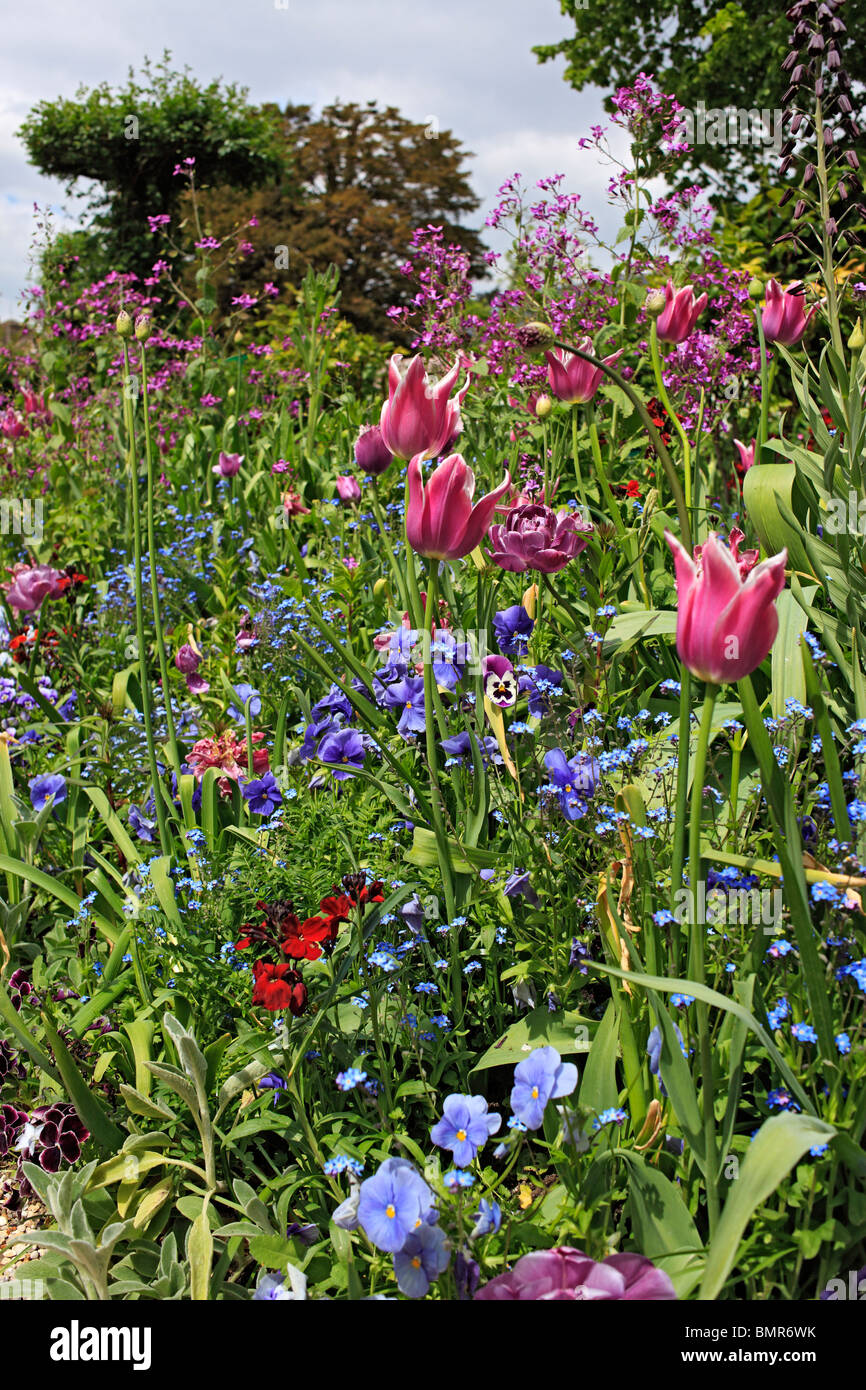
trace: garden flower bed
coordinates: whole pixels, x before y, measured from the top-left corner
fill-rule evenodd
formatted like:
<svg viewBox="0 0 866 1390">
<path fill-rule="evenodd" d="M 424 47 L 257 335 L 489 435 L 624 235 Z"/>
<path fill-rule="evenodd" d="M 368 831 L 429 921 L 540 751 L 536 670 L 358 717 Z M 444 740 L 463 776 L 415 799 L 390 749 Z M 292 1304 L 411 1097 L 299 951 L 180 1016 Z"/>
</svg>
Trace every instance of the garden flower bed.
<svg viewBox="0 0 866 1390">
<path fill-rule="evenodd" d="M 844 1297 L 866 1262 L 863 888 L 866 875 L 863 481 L 866 286 L 835 266 L 837 225 L 825 217 L 818 268 L 793 285 L 727 262 L 696 189 L 655 197 L 643 173 L 651 146 L 677 160 L 683 109 L 643 76 L 616 95 L 611 123 L 632 142 L 633 163 L 611 179 L 625 232 L 605 260 L 588 214 L 555 176 L 529 192 L 511 178 L 488 222 L 514 232 L 508 286 L 479 301 L 466 255 L 433 226 L 417 230 L 405 269 L 418 294 L 390 320 L 403 345 L 360 343 L 355 365 L 334 275 L 307 274 L 286 334 L 271 333 L 267 286 L 224 327 L 211 302 L 189 303 L 157 269 L 147 285 L 120 269 L 59 305 L 37 297 L 19 342 L 4 347 L 0 426 L 6 477 L 39 493 L 41 534 L 6 534 L 0 758 L 0 1200 L 13 1245 L 1 1265 L 21 1296 L 101 1300 L 814 1301 Z M 825 212 L 840 199 L 841 164 L 831 159 L 809 177 Z M 208 233 L 195 242 L 200 285 L 222 240 Z M 154 209 L 153 234 L 183 235 Z M 195 158 L 178 167 L 195 197 Z"/>
</svg>

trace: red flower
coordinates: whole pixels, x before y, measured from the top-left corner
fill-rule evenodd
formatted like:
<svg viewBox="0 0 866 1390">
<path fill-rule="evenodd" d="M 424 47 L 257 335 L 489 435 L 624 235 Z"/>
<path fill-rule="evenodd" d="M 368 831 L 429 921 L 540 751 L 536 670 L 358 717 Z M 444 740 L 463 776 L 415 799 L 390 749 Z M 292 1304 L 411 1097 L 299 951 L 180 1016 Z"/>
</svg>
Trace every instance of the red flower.
<svg viewBox="0 0 866 1390">
<path fill-rule="evenodd" d="M 307 990 L 299 974 L 288 964 L 274 964 L 256 961 L 253 968 L 255 982 L 252 999 L 252 1004 L 260 1004 L 270 1011 L 288 1008 L 293 1016 L 298 1016 L 304 1012 L 307 1002 Z"/>
<path fill-rule="evenodd" d="M 301 923 L 296 917 L 293 922 L 287 924 L 287 934 L 281 945 L 283 953 L 295 959 L 317 960 L 322 954 L 322 944 L 327 951 L 332 950 L 336 941 L 339 919 L 330 919 L 314 916 Z"/>
</svg>

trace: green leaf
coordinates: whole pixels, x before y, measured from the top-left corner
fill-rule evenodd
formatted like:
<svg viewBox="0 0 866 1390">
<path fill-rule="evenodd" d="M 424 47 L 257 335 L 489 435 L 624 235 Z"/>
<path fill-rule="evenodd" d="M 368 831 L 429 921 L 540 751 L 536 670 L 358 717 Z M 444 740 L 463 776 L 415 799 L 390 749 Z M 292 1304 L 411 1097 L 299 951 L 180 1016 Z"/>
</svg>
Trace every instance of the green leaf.
<svg viewBox="0 0 866 1390">
<path fill-rule="evenodd" d="M 647 989 L 688 994 L 706 1003 L 727 1011 L 744 1021 L 761 1042 L 789 1089 L 808 1114 L 814 1115 L 814 1106 L 797 1078 L 785 1061 L 766 1031 L 752 1014 L 735 1001 L 696 981 L 654 976 L 632 971 L 626 972 L 617 967 L 594 961 L 586 961 L 588 968 L 612 975 Z M 615 1101 L 606 1104 L 613 1105 Z"/>
<path fill-rule="evenodd" d="M 634 1151 L 619 1148 L 614 1152 L 625 1164 L 628 1171 L 628 1209 L 638 1250 L 671 1278 L 679 1298 L 684 1298 L 698 1282 L 704 1267 L 704 1246 L 684 1200 L 682 1190 Z"/>
<path fill-rule="evenodd" d="M 124 1139 L 124 1134 L 113 1122 L 95 1093 L 88 1086 L 63 1041 L 52 1026 L 46 1015 L 42 1013 L 41 1018 L 46 1037 L 54 1055 L 65 1090 L 83 1123 L 90 1131 L 92 1137 L 98 1146 L 105 1150 L 114 1151 L 120 1147 Z"/>
<path fill-rule="evenodd" d="M 660 1074 L 670 1097 L 673 1110 L 687 1140 L 689 1148 L 702 1172 L 706 1176 L 709 1165 L 715 1165 L 715 1155 L 707 1154 L 703 1124 L 691 1071 L 685 1059 L 672 1021 L 655 993 L 650 992 L 650 1001 L 662 1035 L 662 1043 L 659 1067 Z"/>
<path fill-rule="evenodd" d="M 747 1225 L 757 1208 L 768 1198 L 803 1155 L 813 1146 L 831 1142 L 837 1132 L 833 1127 L 810 1115 L 786 1112 L 767 1119 L 752 1142 L 735 1183 L 731 1187 L 717 1230 L 710 1246 L 704 1277 L 699 1294 L 700 1300 L 712 1300 L 718 1297 L 736 1261 L 740 1242 Z"/>
<path fill-rule="evenodd" d="M 472 1069 L 474 1072 L 502 1065 L 513 1066 L 524 1060 L 529 1052 L 540 1046 L 553 1046 L 562 1056 L 590 1052 L 590 1033 L 598 1030 L 599 1026 L 597 1022 L 583 1018 L 579 1012 L 568 1012 L 561 1016 L 551 1014 L 545 1005 L 530 1011 L 509 1027 L 499 1040 L 490 1047 Z"/>
<path fill-rule="evenodd" d="M 187 1246 L 187 1253 L 190 1265 L 190 1297 L 192 1301 L 208 1301 L 214 1243 L 209 1218 L 210 1192 L 202 1200 L 201 1210 L 190 1230 Z"/>
<path fill-rule="evenodd" d="M 616 1106 L 619 1098 L 619 1090 L 616 1079 L 616 1065 L 618 1046 L 618 1019 L 615 1003 L 610 1001 L 599 1026 L 588 1055 L 580 1087 L 579 1098 L 580 1106 L 596 1113 Z"/>
</svg>

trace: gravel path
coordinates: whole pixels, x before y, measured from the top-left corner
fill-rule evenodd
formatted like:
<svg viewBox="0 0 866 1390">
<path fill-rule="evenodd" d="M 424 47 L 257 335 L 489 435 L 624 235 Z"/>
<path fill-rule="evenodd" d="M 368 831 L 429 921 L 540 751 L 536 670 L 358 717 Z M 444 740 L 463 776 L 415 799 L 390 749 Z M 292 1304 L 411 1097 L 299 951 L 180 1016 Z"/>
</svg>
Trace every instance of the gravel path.
<svg viewBox="0 0 866 1390">
<path fill-rule="evenodd" d="M 16 1212 L 0 1206 L 0 1285 L 11 1283 L 23 1271 L 25 1264 L 41 1257 L 39 1249 L 20 1242 L 20 1235 L 40 1228 L 48 1223 L 50 1218 L 42 1204 L 36 1197 L 30 1197 Z M 12 1177 L 15 1171 L 14 1166 L 10 1169 L 0 1167 L 0 1188 L 4 1180 Z"/>
</svg>

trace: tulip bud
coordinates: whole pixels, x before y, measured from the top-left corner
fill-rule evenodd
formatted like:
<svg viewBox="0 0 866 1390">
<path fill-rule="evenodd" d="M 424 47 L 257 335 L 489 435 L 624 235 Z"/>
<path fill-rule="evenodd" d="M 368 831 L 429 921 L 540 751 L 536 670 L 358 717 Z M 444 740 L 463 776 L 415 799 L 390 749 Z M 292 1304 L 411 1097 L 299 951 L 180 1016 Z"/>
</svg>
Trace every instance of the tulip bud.
<svg viewBox="0 0 866 1390">
<path fill-rule="evenodd" d="M 127 338 L 131 336 L 133 331 L 132 320 L 129 314 L 125 310 L 121 310 L 118 315 L 116 321 L 116 332 L 123 338 Z"/>
<path fill-rule="evenodd" d="M 545 350 L 550 349 L 556 341 L 556 334 L 550 325 L 540 321 L 532 321 L 517 328 L 515 332 L 515 338 L 520 347 L 530 356 L 541 356 Z"/>
<path fill-rule="evenodd" d="M 654 290 L 647 298 L 645 304 L 645 310 L 648 316 L 656 318 L 661 314 L 665 307 L 666 299 L 663 291 L 659 290 Z"/>
<path fill-rule="evenodd" d="M 151 331 L 151 318 L 149 314 L 141 314 L 135 319 L 134 335 L 137 341 L 142 342 L 146 340 L 149 336 Z"/>
<path fill-rule="evenodd" d="M 374 598 L 377 600 L 387 600 L 387 588 L 388 582 L 387 577 L 381 577 L 374 583 L 373 590 Z"/>
<path fill-rule="evenodd" d="M 535 414 L 537 419 L 545 419 L 551 412 L 553 403 L 549 395 L 543 394 L 537 398 L 535 406 Z"/>
<path fill-rule="evenodd" d="M 858 317 L 854 328 L 847 342 L 847 346 L 853 350 L 861 350 L 866 344 L 866 339 L 863 332 L 862 325 L 860 317 Z"/>
</svg>

